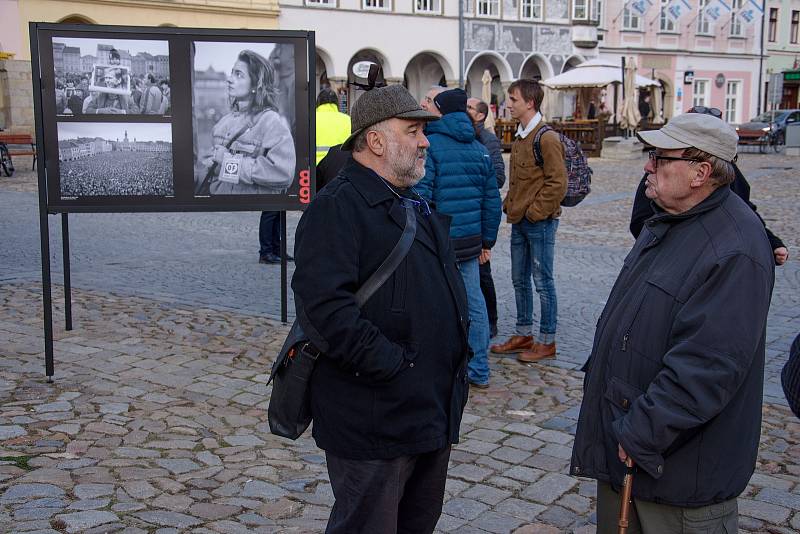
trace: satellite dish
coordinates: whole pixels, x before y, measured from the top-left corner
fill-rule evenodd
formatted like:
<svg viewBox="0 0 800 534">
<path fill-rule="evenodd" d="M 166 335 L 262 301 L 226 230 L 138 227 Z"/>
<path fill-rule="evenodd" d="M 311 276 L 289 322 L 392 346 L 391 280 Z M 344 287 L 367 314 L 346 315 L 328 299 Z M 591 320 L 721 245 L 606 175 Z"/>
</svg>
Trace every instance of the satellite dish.
<svg viewBox="0 0 800 534">
<path fill-rule="evenodd" d="M 372 65 L 377 65 L 373 62 L 369 61 L 359 61 L 352 66 L 352 70 L 354 75 L 360 78 L 367 78 Z"/>
</svg>

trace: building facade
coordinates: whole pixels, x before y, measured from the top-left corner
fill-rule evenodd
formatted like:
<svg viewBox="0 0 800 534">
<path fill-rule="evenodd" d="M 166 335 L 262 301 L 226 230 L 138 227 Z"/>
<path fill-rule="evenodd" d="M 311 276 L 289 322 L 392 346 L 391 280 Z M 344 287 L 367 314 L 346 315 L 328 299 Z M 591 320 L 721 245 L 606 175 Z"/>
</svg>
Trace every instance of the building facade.
<svg viewBox="0 0 800 534">
<path fill-rule="evenodd" d="M 761 54 L 761 23 L 760 14 L 753 19 L 749 11 L 746 18 L 743 10 L 748 7 L 743 0 L 733 0 L 729 11 L 722 10 L 716 20 L 703 9 L 710 0 L 695 0 L 677 20 L 669 15 L 670 0 L 642 0 L 638 3 L 645 8 L 643 15 L 631 4 L 626 4 L 621 0 L 607 0 L 600 27 L 600 55 L 605 58 L 619 62 L 623 56 L 636 58 L 640 75 L 660 80 L 662 87 L 664 116 L 668 118 L 685 111 L 696 104 L 719 108 L 726 120 L 732 123 L 745 122 L 759 111 L 759 96 L 763 96 L 763 60 Z"/>
<path fill-rule="evenodd" d="M 317 57 L 315 90 L 326 84 L 341 91 L 343 101 L 352 102 L 357 95 L 355 90 L 346 86 L 349 73 L 367 61 L 380 64 L 388 83 L 402 83 L 419 99 L 433 85 L 456 86 L 461 80 L 471 95 L 481 97 L 483 73 L 488 70 L 491 76 L 492 102 L 500 105 L 505 98 L 505 90 L 512 81 L 522 76 L 547 78 L 597 55 L 598 0 L 464 0 L 460 7 L 458 1 L 436 0 L 280 0 L 280 29 L 302 29 L 315 31 Z"/>
<path fill-rule="evenodd" d="M 768 0 L 766 4 L 765 17 L 765 44 L 767 85 L 762 106 L 763 110 L 770 110 L 774 108 L 785 109 L 793 109 L 800 108 L 800 0 Z M 771 101 L 766 97 L 771 93 L 769 84 L 776 80 L 772 76 L 777 76 L 782 84 L 775 100 Z"/>
</svg>

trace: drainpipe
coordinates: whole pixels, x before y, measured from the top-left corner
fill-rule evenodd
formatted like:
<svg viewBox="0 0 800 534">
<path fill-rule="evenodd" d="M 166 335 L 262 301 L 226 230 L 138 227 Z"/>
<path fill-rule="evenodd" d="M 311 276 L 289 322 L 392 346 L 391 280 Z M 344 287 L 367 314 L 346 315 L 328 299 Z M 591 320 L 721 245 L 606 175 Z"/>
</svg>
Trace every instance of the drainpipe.
<svg viewBox="0 0 800 534">
<path fill-rule="evenodd" d="M 464 1 L 470 1 L 468 0 L 459 0 L 459 13 L 458 17 L 459 25 L 459 56 L 458 60 L 459 70 L 459 87 L 464 87 L 464 25 Z"/>
<path fill-rule="evenodd" d="M 757 116 L 761 114 L 762 95 L 763 77 L 764 42 L 765 17 L 766 11 L 766 0 L 762 0 L 762 16 L 761 25 L 760 46 L 759 65 L 758 88 Z"/>
</svg>

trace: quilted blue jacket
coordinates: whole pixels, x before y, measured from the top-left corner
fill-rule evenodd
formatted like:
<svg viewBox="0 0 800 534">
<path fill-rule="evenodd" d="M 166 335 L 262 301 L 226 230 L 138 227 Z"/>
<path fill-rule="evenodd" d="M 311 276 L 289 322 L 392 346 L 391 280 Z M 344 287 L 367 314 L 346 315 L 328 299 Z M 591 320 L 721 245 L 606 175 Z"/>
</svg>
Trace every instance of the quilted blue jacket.
<svg viewBox="0 0 800 534">
<path fill-rule="evenodd" d="M 437 211 L 452 217 L 450 236 L 459 261 L 475 258 L 480 254 L 481 248 L 491 248 L 496 240 L 501 214 L 501 203 L 495 173 L 490 156 L 485 147 L 476 139 L 473 125 L 466 113 L 457 112 L 444 115 L 441 119 L 427 124 L 425 130 L 430 146 L 426 164 L 426 174 L 417 186 L 418 193 L 433 202 Z"/>
</svg>

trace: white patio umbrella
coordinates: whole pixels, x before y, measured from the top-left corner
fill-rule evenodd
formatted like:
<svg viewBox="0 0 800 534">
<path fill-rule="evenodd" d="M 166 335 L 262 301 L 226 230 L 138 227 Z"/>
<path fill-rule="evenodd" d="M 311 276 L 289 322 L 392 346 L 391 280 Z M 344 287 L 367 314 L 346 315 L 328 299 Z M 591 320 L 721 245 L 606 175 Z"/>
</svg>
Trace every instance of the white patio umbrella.
<svg viewBox="0 0 800 534">
<path fill-rule="evenodd" d="M 487 68 L 482 75 L 482 88 L 481 99 L 488 105 L 488 114 L 484 122 L 484 127 L 494 133 L 495 123 L 495 118 L 491 106 L 491 88 L 492 76 Z"/>
<path fill-rule="evenodd" d="M 635 129 L 638 125 L 641 119 L 641 115 L 638 108 L 638 91 L 635 84 L 636 70 L 636 63 L 634 57 L 627 58 L 625 69 L 624 92 L 624 98 L 622 106 L 619 113 L 618 120 L 621 128 L 631 130 Z"/>
<path fill-rule="evenodd" d="M 615 83 L 621 83 L 622 77 L 620 65 L 611 61 L 602 59 L 595 59 L 583 63 L 568 71 L 542 81 L 542 84 L 553 89 L 571 89 L 585 87 L 603 87 Z M 635 87 L 641 87 L 660 86 L 660 82 L 637 74 L 635 78 Z"/>
</svg>

